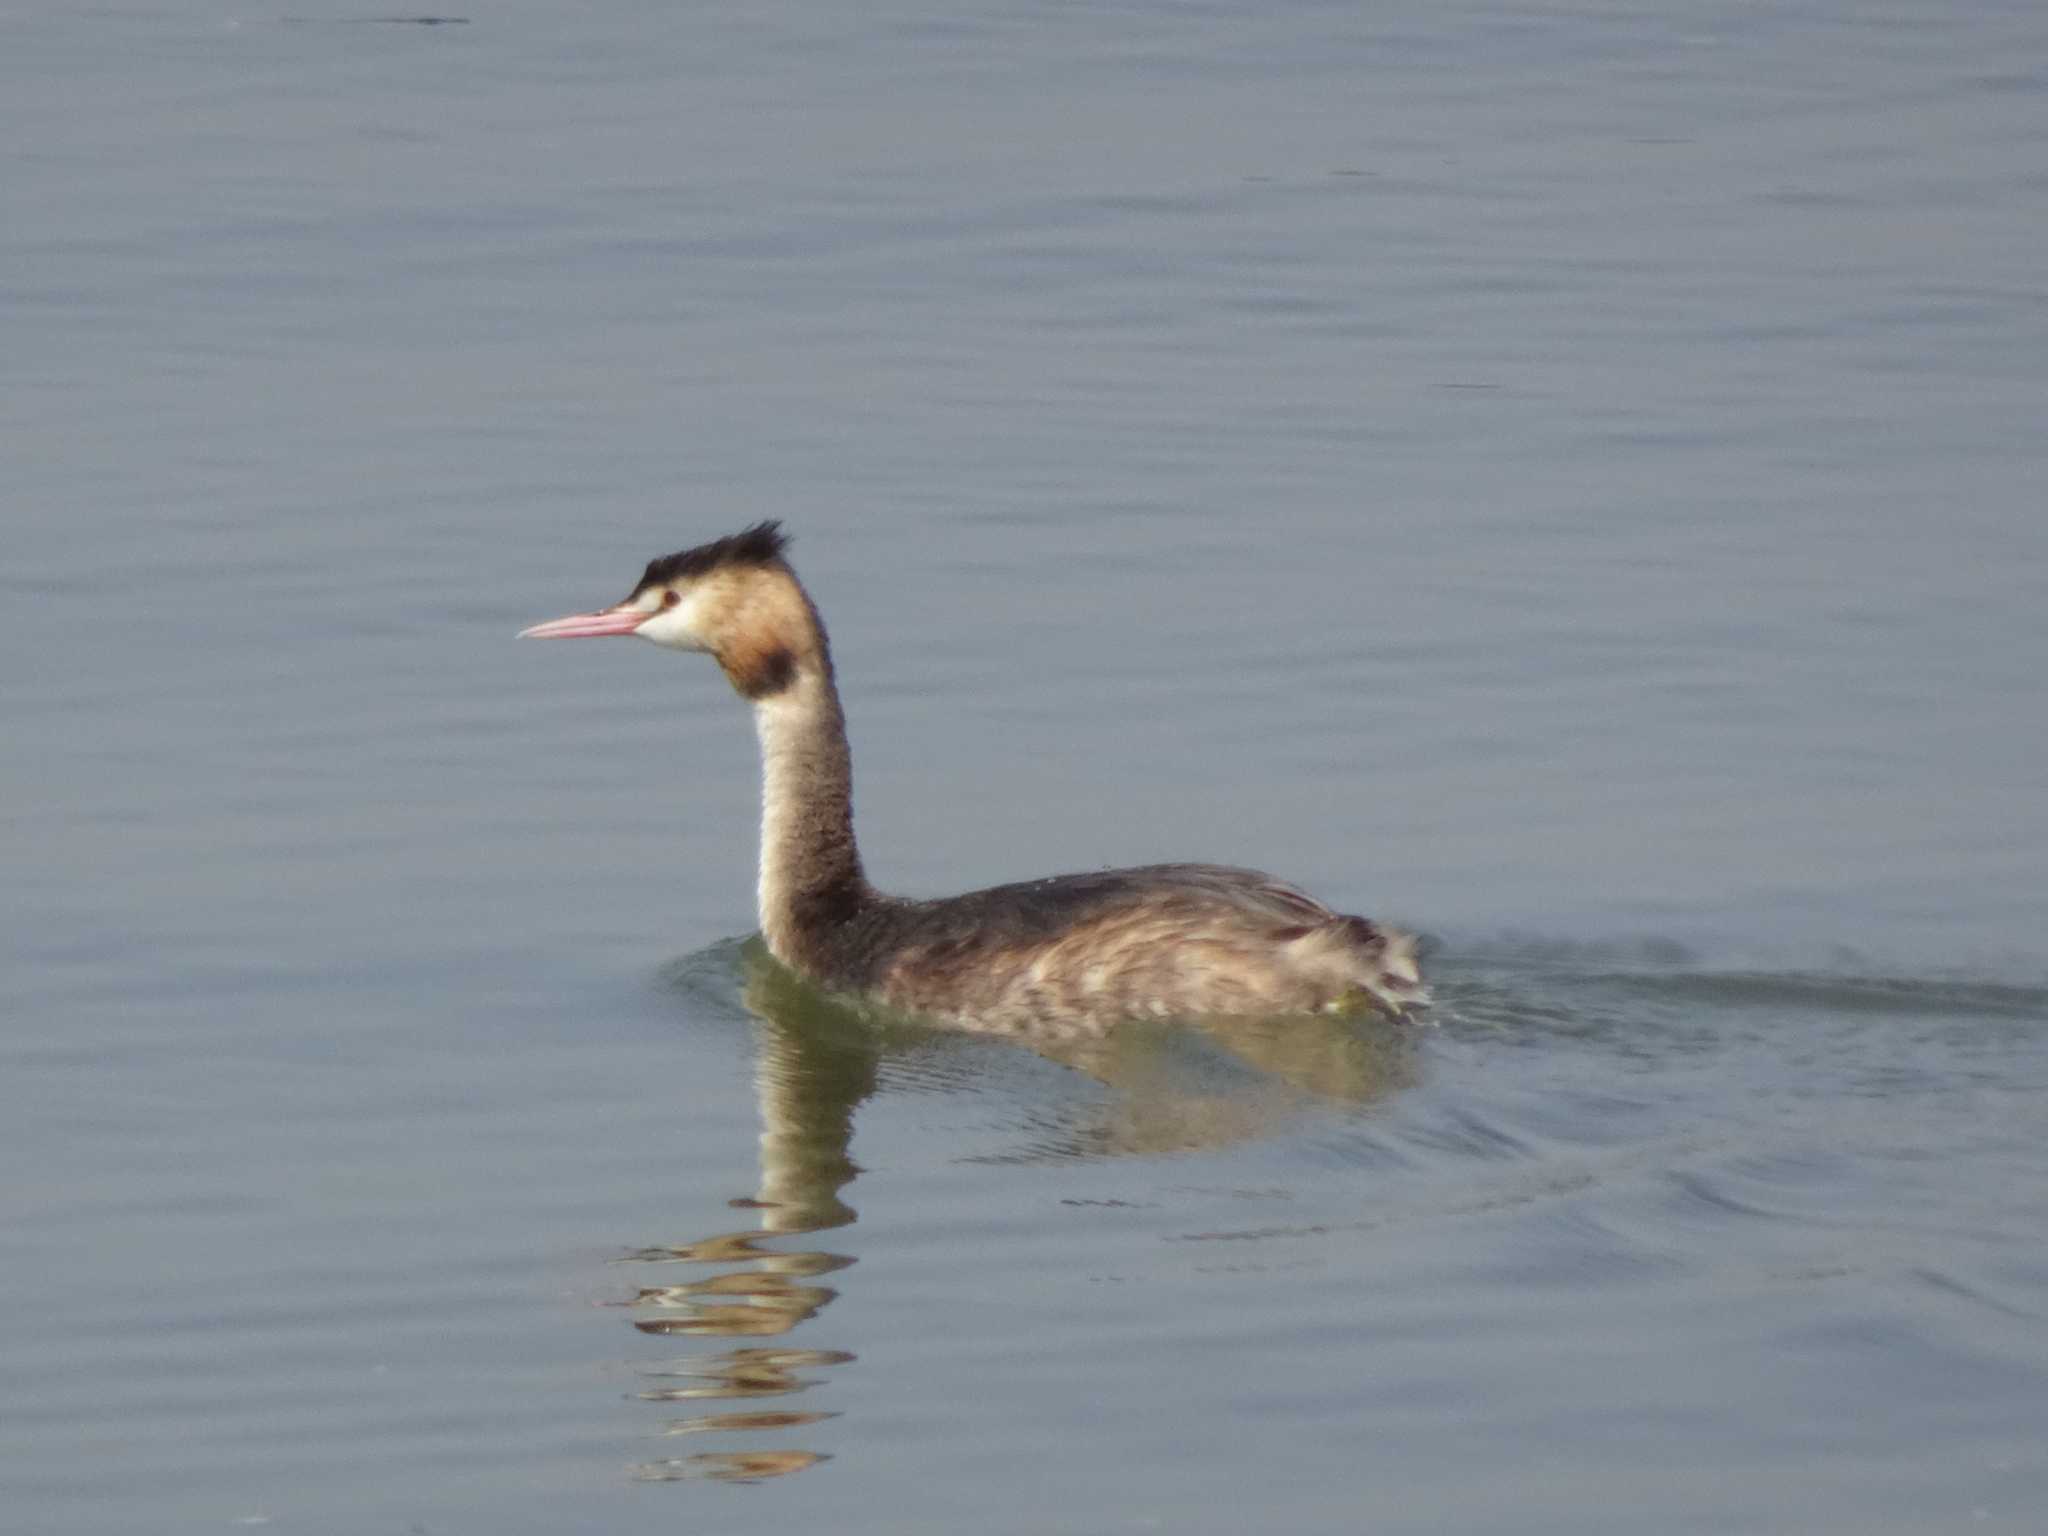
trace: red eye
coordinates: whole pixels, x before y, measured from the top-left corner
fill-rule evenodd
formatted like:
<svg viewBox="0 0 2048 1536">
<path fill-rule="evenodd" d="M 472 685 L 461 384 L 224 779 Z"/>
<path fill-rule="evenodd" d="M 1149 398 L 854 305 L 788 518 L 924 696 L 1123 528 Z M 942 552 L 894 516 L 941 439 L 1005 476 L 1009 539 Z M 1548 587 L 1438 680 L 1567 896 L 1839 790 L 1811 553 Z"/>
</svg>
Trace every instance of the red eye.
<svg viewBox="0 0 2048 1536">
<path fill-rule="evenodd" d="M 679 594 L 673 588 L 665 591 L 662 600 L 662 607 L 665 609 L 674 607 L 680 600 Z"/>
</svg>

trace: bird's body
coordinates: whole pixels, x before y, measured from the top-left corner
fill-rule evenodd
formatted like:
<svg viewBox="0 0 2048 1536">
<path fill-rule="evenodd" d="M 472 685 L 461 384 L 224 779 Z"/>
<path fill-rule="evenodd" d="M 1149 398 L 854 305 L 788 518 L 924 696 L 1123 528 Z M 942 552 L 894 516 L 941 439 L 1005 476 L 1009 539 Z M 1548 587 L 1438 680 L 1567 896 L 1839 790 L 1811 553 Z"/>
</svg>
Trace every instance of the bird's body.
<svg viewBox="0 0 2048 1536">
<path fill-rule="evenodd" d="M 624 603 L 525 631 L 542 638 L 634 634 L 675 648 L 709 652 L 754 709 L 764 765 L 759 913 L 763 937 L 775 958 L 819 986 L 965 1027 L 1014 1033 L 1091 1031 L 1131 1018 L 1305 1013 L 1374 1005 L 1398 1015 L 1426 1000 L 1410 936 L 1328 908 L 1289 885 L 1254 871 L 1202 864 L 1168 864 L 1054 877 L 933 900 L 907 900 L 878 893 L 865 878 L 853 832 L 850 754 L 826 634 L 814 606 L 783 558 L 784 540 L 773 523 L 653 562 Z"/>
</svg>

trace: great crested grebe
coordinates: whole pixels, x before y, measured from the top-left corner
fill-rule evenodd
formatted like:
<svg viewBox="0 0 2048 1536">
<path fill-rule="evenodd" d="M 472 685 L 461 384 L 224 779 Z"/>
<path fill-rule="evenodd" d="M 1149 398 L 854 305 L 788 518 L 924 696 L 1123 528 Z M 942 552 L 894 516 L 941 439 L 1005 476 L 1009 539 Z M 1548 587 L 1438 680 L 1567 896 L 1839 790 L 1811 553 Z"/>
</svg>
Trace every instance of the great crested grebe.
<svg viewBox="0 0 2048 1536">
<path fill-rule="evenodd" d="M 864 875 L 853 830 L 849 747 L 825 627 L 787 561 L 780 524 L 771 521 L 650 563 L 628 598 L 608 608 L 533 626 L 522 638 L 636 636 L 670 648 L 709 653 L 754 711 L 762 758 L 763 804 L 758 896 L 760 931 L 775 958 L 815 985 L 967 1028 L 1011 1033 L 1099 1029 L 1125 1019 L 1337 1012 L 1372 1005 L 1398 1016 L 1428 1001 L 1409 934 L 1335 912 L 1288 884 L 1256 871 L 1202 864 L 1168 864 L 1052 877 L 933 900 L 898 899 L 875 891 Z"/>
</svg>

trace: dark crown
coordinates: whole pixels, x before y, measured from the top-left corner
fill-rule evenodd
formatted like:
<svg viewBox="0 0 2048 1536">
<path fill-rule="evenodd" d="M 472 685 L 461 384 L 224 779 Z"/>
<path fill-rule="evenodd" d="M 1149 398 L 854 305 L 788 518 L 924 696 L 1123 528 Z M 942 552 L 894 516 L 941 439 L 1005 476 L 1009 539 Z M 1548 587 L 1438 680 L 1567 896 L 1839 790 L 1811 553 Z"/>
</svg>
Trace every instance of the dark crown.
<svg viewBox="0 0 2048 1536">
<path fill-rule="evenodd" d="M 738 533 L 650 561 L 635 591 L 635 595 L 653 586 L 664 586 L 678 581 L 698 579 L 721 567 L 764 566 L 780 563 L 788 541 L 777 520 L 765 520 Z"/>
</svg>

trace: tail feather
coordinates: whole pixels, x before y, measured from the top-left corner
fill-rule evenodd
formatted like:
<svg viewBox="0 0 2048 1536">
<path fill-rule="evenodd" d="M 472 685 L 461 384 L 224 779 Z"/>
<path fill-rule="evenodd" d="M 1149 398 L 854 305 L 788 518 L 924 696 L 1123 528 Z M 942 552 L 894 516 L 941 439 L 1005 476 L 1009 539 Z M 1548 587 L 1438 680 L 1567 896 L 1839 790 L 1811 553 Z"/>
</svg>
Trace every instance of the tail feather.
<svg viewBox="0 0 2048 1536">
<path fill-rule="evenodd" d="M 1396 1017 L 1406 1017 L 1411 1010 L 1428 1007 L 1431 995 L 1420 971 L 1415 937 L 1357 916 L 1341 915 L 1289 935 L 1289 944 L 1303 963 L 1330 987 L 1334 1000 L 1325 1006 L 1339 1008 L 1360 994 Z"/>
</svg>

